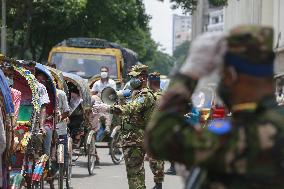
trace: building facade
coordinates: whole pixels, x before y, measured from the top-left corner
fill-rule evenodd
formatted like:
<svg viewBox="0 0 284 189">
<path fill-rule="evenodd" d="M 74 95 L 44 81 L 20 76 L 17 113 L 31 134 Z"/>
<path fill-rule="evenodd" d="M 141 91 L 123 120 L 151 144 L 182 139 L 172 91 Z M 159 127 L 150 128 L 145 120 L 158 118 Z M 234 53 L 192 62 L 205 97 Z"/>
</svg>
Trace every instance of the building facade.
<svg viewBox="0 0 284 189">
<path fill-rule="evenodd" d="M 191 16 L 178 15 L 174 14 L 173 17 L 173 43 L 172 48 L 173 46 L 173 51 L 175 50 L 177 46 L 181 45 L 182 43 L 186 41 L 190 41 L 191 39 Z"/>
<path fill-rule="evenodd" d="M 210 32 L 223 31 L 224 29 L 224 17 L 223 8 L 219 8 L 221 9 L 213 10 L 209 11 L 208 16 L 208 25 L 206 27 L 206 31 Z"/>
<path fill-rule="evenodd" d="M 274 35 L 274 49 L 276 53 L 275 71 L 276 75 L 278 73 L 284 72 L 284 12 L 284 0 L 228 0 L 228 6 L 225 7 L 224 12 L 224 26 L 225 32 L 236 26 L 242 24 L 258 24 L 265 25 L 273 27 L 275 32 Z"/>
</svg>

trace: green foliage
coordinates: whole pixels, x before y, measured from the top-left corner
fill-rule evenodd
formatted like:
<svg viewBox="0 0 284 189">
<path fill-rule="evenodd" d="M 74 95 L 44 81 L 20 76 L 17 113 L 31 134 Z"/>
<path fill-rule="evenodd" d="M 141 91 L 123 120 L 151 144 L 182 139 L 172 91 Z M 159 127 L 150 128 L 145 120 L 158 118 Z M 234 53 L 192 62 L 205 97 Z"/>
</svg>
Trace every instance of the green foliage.
<svg viewBox="0 0 284 189">
<path fill-rule="evenodd" d="M 154 53 L 152 60 L 144 62 L 149 66 L 149 71 L 152 72 L 157 71 L 164 75 L 168 75 L 172 68 L 173 68 L 174 64 L 174 58 L 169 55 L 163 52 L 159 51 L 158 51 Z"/>
<path fill-rule="evenodd" d="M 175 4 L 172 7 L 173 9 L 180 8 L 184 10 L 184 12 L 188 12 L 191 13 L 195 10 L 198 3 L 198 0 L 171 0 L 169 1 Z M 229 0 L 208 0 L 209 2 L 210 3 L 215 6 L 223 6 L 227 5 L 227 1 Z M 163 0 L 158 0 L 161 1 L 165 1 Z"/>
<path fill-rule="evenodd" d="M 51 0 L 10 0 L 7 1 L 8 51 L 8 56 L 23 59 L 32 59 L 41 62 L 45 62 L 52 47 L 63 40 L 70 37 L 92 37 L 105 39 L 122 45 L 133 50 L 138 53 L 140 61 L 147 64 L 153 69 L 160 68 L 163 73 L 168 72 L 171 58 L 167 55 L 158 51 L 158 45 L 151 39 L 150 30 L 148 25 L 150 18 L 145 12 L 143 0 Z M 163 67 L 158 59 L 161 59 L 167 65 Z"/>
<path fill-rule="evenodd" d="M 176 66 L 179 67 L 184 63 L 187 57 L 189 51 L 190 45 L 190 41 L 185 41 L 185 42 L 178 46 L 177 47 L 173 53 L 173 57 L 175 58 L 176 62 Z"/>
<path fill-rule="evenodd" d="M 47 0 L 9 0 L 7 3 L 7 15 L 8 37 L 7 41 L 8 43 L 8 55 L 19 58 L 32 59 L 40 61 L 47 58 L 48 53 L 51 47 L 64 38 L 71 36 L 76 32 L 76 24 L 82 15 L 81 14 L 86 6 L 87 0 L 51 0 L 53 1 Z"/>
<path fill-rule="evenodd" d="M 210 3 L 215 6 L 226 6 L 227 5 L 227 1 L 229 0 L 209 0 L 209 4 Z"/>
</svg>

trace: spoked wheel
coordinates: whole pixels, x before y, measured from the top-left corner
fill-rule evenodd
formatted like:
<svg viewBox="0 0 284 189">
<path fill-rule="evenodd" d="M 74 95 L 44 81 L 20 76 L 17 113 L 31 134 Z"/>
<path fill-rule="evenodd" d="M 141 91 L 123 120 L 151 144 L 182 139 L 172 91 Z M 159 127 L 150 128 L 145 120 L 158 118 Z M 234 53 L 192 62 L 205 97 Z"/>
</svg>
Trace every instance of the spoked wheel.
<svg viewBox="0 0 284 189">
<path fill-rule="evenodd" d="M 72 170 L 72 152 L 73 154 L 72 147 L 72 139 L 70 136 L 68 139 L 68 161 L 66 167 L 65 165 L 66 173 L 66 188 L 69 189 L 71 188 L 71 184 Z"/>
<path fill-rule="evenodd" d="M 36 182 L 38 181 L 33 181 L 32 185 L 32 189 L 44 189 L 44 182 L 43 175 L 40 180 L 41 181 Z"/>
<path fill-rule="evenodd" d="M 122 136 L 120 132 L 117 132 L 114 136 L 111 141 L 110 148 L 111 152 L 111 156 L 113 163 L 117 165 L 124 160 L 124 153 L 123 155 L 121 140 L 122 142 Z"/>
<path fill-rule="evenodd" d="M 96 158 L 95 153 L 96 153 L 95 140 L 95 136 L 94 133 L 91 137 L 91 139 L 90 144 L 87 144 L 88 160 L 88 169 L 89 175 L 93 175 L 94 171 Z"/>
<path fill-rule="evenodd" d="M 63 189 L 64 175 L 64 144 L 59 144 L 57 150 L 57 159 L 59 168 L 58 181 L 58 185 L 59 189 Z"/>
<path fill-rule="evenodd" d="M 59 163 L 59 168 L 58 181 L 58 185 L 59 189 L 63 189 L 64 175 L 64 163 Z"/>
</svg>

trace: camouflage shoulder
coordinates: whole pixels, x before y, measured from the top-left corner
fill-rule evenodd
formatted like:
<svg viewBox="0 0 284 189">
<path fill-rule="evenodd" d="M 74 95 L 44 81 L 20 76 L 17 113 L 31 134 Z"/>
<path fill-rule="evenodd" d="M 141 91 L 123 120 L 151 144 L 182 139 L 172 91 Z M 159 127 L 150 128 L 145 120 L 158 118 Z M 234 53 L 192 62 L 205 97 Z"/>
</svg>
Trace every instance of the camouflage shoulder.
<svg viewBox="0 0 284 189">
<path fill-rule="evenodd" d="M 144 88 L 140 91 L 140 95 L 150 95 L 154 96 L 154 92 L 150 89 L 148 88 Z"/>
<path fill-rule="evenodd" d="M 146 87 L 144 88 L 142 88 L 140 92 L 141 93 L 147 93 L 151 91 L 152 90 Z"/>
<path fill-rule="evenodd" d="M 276 106 L 271 108 L 266 111 L 265 112 L 263 116 L 260 116 L 263 121 L 267 122 L 271 122 L 276 125 L 282 127 L 282 126 L 284 122 L 284 107 L 282 106 Z"/>
</svg>

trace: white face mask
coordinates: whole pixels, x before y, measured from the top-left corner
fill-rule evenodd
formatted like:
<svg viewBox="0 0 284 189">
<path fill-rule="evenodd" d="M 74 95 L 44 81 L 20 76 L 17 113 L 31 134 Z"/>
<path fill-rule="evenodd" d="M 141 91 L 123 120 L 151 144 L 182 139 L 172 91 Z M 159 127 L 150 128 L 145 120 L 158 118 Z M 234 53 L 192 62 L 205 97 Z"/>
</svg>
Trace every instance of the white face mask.
<svg viewBox="0 0 284 189">
<path fill-rule="evenodd" d="M 108 72 L 101 72 L 101 78 L 107 78 L 108 76 Z"/>
</svg>

